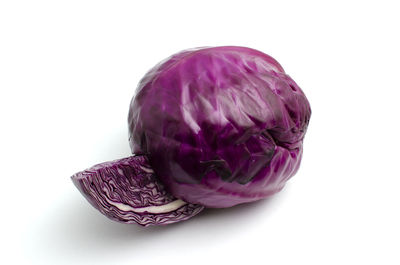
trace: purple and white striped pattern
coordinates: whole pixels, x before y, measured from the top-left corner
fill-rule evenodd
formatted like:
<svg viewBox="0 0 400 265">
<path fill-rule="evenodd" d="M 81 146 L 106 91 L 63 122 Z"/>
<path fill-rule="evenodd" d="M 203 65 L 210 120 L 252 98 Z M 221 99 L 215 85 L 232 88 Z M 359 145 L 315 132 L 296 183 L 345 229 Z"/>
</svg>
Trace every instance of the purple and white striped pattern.
<svg viewBox="0 0 400 265">
<path fill-rule="evenodd" d="M 157 178 L 149 165 L 145 156 L 132 156 L 123 159 L 102 163 L 75 174 L 71 178 L 75 185 L 90 203 L 103 214 L 113 220 L 125 223 L 136 223 L 143 226 L 169 224 L 185 220 L 197 214 L 204 209 L 204 206 L 187 203 L 174 197 L 166 191 L 163 185 Z"/>
</svg>

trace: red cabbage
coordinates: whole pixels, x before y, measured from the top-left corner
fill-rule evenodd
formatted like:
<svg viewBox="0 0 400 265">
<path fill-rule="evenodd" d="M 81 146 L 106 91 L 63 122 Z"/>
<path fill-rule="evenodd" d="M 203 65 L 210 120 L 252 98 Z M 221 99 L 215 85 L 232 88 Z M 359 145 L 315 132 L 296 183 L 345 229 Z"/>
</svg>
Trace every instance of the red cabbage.
<svg viewBox="0 0 400 265">
<path fill-rule="evenodd" d="M 286 73 L 276 60 L 260 51 L 243 47 L 226 46 L 210 48 L 200 48 L 183 51 L 168 58 L 149 71 L 140 82 L 135 96 L 131 102 L 128 118 L 131 148 L 134 156 L 97 165 L 72 177 L 75 184 L 94 207 L 113 220 L 144 225 L 157 224 L 166 224 L 188 219 L 198 213 L 205 207 L 221 208 L 258 200 L 272 195 L 281 190 L 285 184 L 298 170 L 302 155 L 303 141 L 311 115 L 310 105 L 302 90 Z"/>
<path fill-rule="evenodd" d="M 264 198 L 281 190 L 287 180 L 295 174 L 299 167 L 302 153 L 302 144 L 311 113 L 310 105 L 301 89 L 284 71 L 277 61 L 267 55 L 252 49 L 241 47 L 215 47 L 184 51 L 173 56 L 148 72 L 139 84 L 136 95 L 131 103 L 129 115 L 130 144 L 133 152 L 147 155 L 154 171 L 174 196 L 185 201 L 210 207 L 227 207 Z"/>
<path fill-rule="evenodd" d="M 168 224 L 188 219 L 203 210 L 204 206 L 190 204 L 175 198 L 165 190 L 164 186 L 155 176 L 153 171 L 148 164 L 146 157 L 142 156 L 133 156 L 128 158 L 102 163 L 94 166 L 72 176 L 72 180 L 76 186 L 91 204 L 103 214 L 113 220 L 126 223 L 136 223 L 144 226 Z"/>
</svg>

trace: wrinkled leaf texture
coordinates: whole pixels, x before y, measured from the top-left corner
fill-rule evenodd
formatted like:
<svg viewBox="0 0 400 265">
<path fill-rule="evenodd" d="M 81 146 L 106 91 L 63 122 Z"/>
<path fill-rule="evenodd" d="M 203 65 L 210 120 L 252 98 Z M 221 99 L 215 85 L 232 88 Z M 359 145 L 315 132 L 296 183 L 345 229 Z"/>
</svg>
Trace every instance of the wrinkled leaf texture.
<svg viewBox="0 0 400 265">
<path fill-rule="evenodd" d="M 259 51 L 244 47 L 226 46 L 200 48 L 183 51 L 163 61 L 148 72 L 139 84 L 136 95 L 131 102 L 128 119 L 130 136 L 130 143 L 133 153 L 146 155 L 152 168 L 170 193 L 175 197 L 190 203 L 219 208 L 257 200 L 267 197 L 281 190 L 285 184 L 298 170 L 302 156 L 303 142 L 311 114 L 311 108 L 305 95 L 298 85 L 287 75 L 279 63 L 271 57 Z"/>
</svg>

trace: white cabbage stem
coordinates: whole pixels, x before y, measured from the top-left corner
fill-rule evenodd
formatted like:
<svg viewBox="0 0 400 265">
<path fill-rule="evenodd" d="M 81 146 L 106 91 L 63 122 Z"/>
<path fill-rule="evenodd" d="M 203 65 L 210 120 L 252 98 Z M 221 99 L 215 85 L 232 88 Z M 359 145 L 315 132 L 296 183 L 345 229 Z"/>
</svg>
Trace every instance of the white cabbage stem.
<svg viewBox="0 0 400 265">
<path fill-rule="evenodd" d="M 151 206 L 134 208 L 129 205 L 112 201 L 107 198 L 106 199 L 109 204 L 114 206 L 122 211 L 131 211 L 137 213 L 146 213 L 159 214 L 166 213 L 174 211 L 187 204 L 188 203 L 179 199 L 178 199 L 166 204 L 157 206 Z"/>
</svg>

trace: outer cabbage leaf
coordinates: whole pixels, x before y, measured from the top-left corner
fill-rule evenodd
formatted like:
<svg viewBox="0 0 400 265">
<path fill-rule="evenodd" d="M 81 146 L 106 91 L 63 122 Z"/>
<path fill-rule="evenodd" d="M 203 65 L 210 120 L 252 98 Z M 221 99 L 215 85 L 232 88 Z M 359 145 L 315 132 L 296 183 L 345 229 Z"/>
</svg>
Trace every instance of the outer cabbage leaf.
<svg viewBox="0 0 400 265">
<path fill-rule="evenodd" d="M 301 89 L 284 71 L 278 62 L 270 56 L 253 49 L 228 46 L 230 47 L 202 48 L 184 51 L 172 56 L 151 69 L 140 82 L 135 96 L 132 100 L 128 117 L 130 136 L 130 143 L 133 153 L 146 155 L 154 171 L 172 195 L 185 201 L 210 207 L 227 207 L 264 198 L 281 190 L 285 184 L 298 170 L 302 154 L 302 142 L 307 129 L 311 113 L 309 102 Z"/>
<path fill-rule="evenodd" d="M 76 186 L 91 204 L 103 214 L 113 220 L 126 223 L 136 223 L 144 226 L 169 224 L 185 220 L 197 214 L 203 210 L 203 206 L 191 204 L 175 198 L 165 190 L 163 185 L 157 178 L 144 156 L 134 156 L 126 158 L 99 164 L 73 175 L 72 180 Z"/>
</svg>

